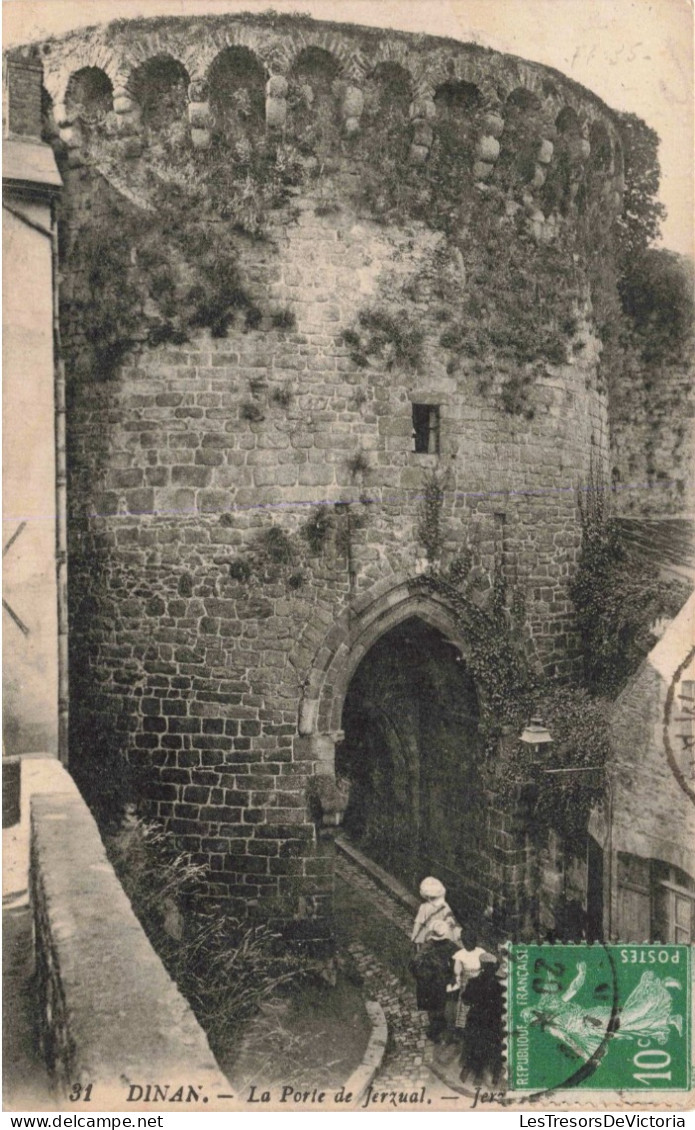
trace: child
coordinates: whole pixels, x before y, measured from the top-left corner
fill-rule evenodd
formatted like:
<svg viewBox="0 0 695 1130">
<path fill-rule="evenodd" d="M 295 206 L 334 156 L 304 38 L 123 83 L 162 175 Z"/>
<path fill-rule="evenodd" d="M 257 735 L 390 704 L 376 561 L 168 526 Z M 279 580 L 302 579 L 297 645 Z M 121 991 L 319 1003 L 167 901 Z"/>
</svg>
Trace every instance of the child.
<svg viewBox="0 0 695 1130">
<path fill-rule="evenodd" d="M 480 957 L 481 971 L 477 976 L 471 979 L 462 994 L 462 999 L 469 1008 L 463 1040 L 461 1081 L 465 1082 L 472 1071 L 475 1085 L 482 1085 L 487 1073 L 489 1085 L 495 1086 L 499 1081 L 502 1071 L 502 1032 L 503 998 L 502 989 L 497 977 L 497 960 L 492 954 L 484 953 Z"/>
<path fill-rule="evenodd" d="M 458 998 L 454 1024 L 457 1029 L 464 1030 L 469 1007 L 463 1000 L 463 992 L 471 979 L 479 974 L 481 970 L 481 957 L 486 951 L 480 946 L 476 946 L 474 933 L 469 929 L 463 929 L 462 936 L 463 947 L 454 954 L 454 977 L 458 992 Z"/>
<path fill-rule="evenodd" d="M 422 948 L 436 922 L 444 922 L 447 926 L 447 935 L 451 941 L 460 944 L 461 930 L 445 898 L 446 890 L 442 883 L 434 877 L 426 877 L 420 885 L 420 895 L 424 900 L 417 913 L 414 923 L 411 939 L 418 951 Z"/>
</svg>

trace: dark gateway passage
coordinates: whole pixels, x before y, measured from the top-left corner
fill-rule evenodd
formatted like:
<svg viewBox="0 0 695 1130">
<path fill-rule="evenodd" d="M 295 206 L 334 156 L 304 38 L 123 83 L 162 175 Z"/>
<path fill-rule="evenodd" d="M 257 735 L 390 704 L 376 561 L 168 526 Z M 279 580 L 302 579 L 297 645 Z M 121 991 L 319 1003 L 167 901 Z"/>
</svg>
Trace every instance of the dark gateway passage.
<svg viewBox="0 0 695 1130">
<path fill-rule="evenodd" d="M 481 910 L 485 824 L 483 799 L 477 780 L 478 747 L 478 704 L 474 682 L 458 650 L 437 631 L 413 617 L 380 638 L 358 666 L 346 697 L 343 716 L 345 740 L 337 749 L 336 771 L 351 780 L 351 796 L 344 823 L 347 835 L 383 866 L 414 889 L 425 874 L 434 873 L 447 885 L 450 901 L 470 918 L 472 909 Z"/>
</svg>

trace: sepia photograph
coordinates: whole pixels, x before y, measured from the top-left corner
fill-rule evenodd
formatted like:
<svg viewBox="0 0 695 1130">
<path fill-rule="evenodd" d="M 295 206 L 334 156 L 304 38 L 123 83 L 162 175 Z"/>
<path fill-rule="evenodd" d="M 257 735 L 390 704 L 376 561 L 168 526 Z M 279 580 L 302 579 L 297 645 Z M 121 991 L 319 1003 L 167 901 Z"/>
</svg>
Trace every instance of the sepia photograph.
<svg viewBox="0 0 695 1130">
<path fill-rule="evenodd" d="M 3 1111 L 85 1116 L 45 1125 L 165 1127 L 168 1113 L 517 1113 L 646 1111 L 678 1130 L 692 1104 L 692 949 L 695 938 L 695 485 L 693 7 L 686 0 L 209 0 L 3 0 Z"/>
</svg>

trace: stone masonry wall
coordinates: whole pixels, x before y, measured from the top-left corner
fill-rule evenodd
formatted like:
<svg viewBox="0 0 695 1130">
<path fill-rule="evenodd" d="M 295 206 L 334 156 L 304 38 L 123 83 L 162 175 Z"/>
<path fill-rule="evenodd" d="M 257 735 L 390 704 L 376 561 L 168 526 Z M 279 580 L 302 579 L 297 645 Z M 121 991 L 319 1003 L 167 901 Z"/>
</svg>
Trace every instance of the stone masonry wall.
<svg viewBox="0 0 695 1130">
<path fill-rule="evenodd" d="M 635 361 L 633 369 L 611 397 L 611 451 L 616 508 L 622 516 L 661 518 L 670 515 L 691 515 L 695 498 L 695 383 L 693 379 L 693 348 L 691 341 L 683 350 L 682 360 L 657 364 Z"/>
<path fill-rule="evenodd" d="M 424 552 L 417 535 L 425 475 L 443 464 L 452 478 L 444 500 L 447 556 L 469 541 L 481 566 L 490 569 L 501 550 L 510 576 L 527 595 L 529 625 L 546 666 L 568 672 L 573 648 L 568 635 L 571 607 L 566 591 L 579 546 L 573 486 L 587 472 L 593 436 L 600 433 L 603 410 L 598 394 L 587 387 L 591 361 L 565 368 L 538 390 L 544 406 L 532 422 L 513 419 L 447 373 L 433 348 L 422 375 L 356 370 L 338 336 L 389 270 L 415 268 L 433 243 L 431 233 L 387 232 L 350 217 L 318 218 L 307 200 L 295 225 L 275 234 L 279 252 L 266 264 L 273 301 L 290 304 L 297 317 L 297 332 L 235 332 L 219 342 L 205 335 L 185 347 L 163 347 L 130 357 L 114 384 L 82 387 L 71 406 L 71 443 L 82 465 L 71 490 L 89 518 L 72 526 L 74 686 L 97 686 L 129 746 L 131 762 L 156 767 L 159 781 L 146 789 L 185 847 L 210 859 L 215 892 L 255 898 L 287 876 L 308 874 L 319 862 L 280 854 L 300 849 L 295 840 L 314 835 L 306 814 L 305 785 L 316 767 L 296 750 L 299 693 L 328 629 L 352 599 L 379 582 L 417 575 Z M 230 563 L 246 560 L 270 526 L 293 536 L 296 561 L 267 583 L 257 565 L 247 581 L 230 575 Z M 411 401 L 435 401 L 442 406 L 441 457 L 411 453 Z M 328 507 L 334 525 L 321 552 L 312 554 L 301 532 L 319 503 Z M 348 463 L 359 452 L 369 465 L 355 480 Z M 287 409 L 273 401 L 273 392 L 290 389 L 293 401 Z M 254 422 L 243 418 L 246 404 L 258 405 L 264 419 Z M 85 739 L 93 723 L 85 710 Z"/>
<path fill-rule="evenodd" d="M 40 1034 L 42 1050 L 60 1096 L 66 1100 L 79 1086 L 82 1098 L 101 1104 L 98 1109 L 122 1109 L 123 1103 L 144 1093 L 136 1088 L 154 1080 L 167 1087 L 170 1100 L 181 1086 L 181 1108 L 190 1110 L 190 1083 L 199 1096 L 198 1102 L 213 1110 L 217 1094 L 228 1090 L 202 1030 L 150 945 L 108 861 L 94 820 L 66 773 L 61 793 L 34 795 L 31 805 L 31 897 L 34 919 L 38 995 L 41 1009 Z M 84 1094 L 90 1083 L 94 1093 Z"/>
<path fill-rule="evenodd" d="M 3 136 L 18 136 L 27 137 L 37 140 L 41 137 L 42 123 L 41 90 L 42 68 L 39 60 L 26 58 L 19 61 L 3 59 L 3 83 L 6 96 L 3 100 Z"/>
</svg>

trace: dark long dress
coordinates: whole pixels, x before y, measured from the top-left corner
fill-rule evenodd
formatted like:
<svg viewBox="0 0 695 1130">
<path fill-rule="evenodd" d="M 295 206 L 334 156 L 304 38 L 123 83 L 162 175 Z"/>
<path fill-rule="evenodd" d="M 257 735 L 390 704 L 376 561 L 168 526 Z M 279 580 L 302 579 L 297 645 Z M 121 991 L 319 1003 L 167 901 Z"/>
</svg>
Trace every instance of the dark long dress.
<svg viewBox="0 0 695 1130">
<path fill-rule="evenodd" d="M 444 1011 L 447 999 L 446 985 L 453 981 L 453 956 L 458 947 L 449 938 L 429 940 L 418 955 L 413 960 L 411 967 L 416 983 L 417 1009 L 431 1011 Z"/>
<path fill-rule="evenodd" d="M 462 994 L 462 1000 L 470 1006 L 465 1027 L 462 1052 L 462 1079 L 471 1071 L 477 1081 L 481 1081 L 486 1069 L 489 1073 L 493 1084 L 498 1080 L 502 1070 L 503 1004 L 502 988 L 496 976 L 496 965 L 485 963 L 480 974 L 469 981 Z"/>
</svg>

